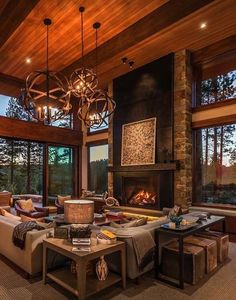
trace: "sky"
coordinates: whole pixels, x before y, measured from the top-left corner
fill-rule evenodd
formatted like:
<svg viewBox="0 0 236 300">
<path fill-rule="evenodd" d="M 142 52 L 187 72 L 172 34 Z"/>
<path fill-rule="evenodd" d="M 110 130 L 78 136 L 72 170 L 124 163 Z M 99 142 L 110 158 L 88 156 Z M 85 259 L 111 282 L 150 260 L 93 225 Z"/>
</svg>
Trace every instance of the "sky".
<svg viewBox="0 0 236 300">
<path fill-rule="evenodd" d="M 6 109 L 8 105 L 8 101 L 10 97 L 8 96 L 0 95 L 0 115 L 5 115 Z"/>
<path fill-rule="evenodd" d="M 108 159 L 108 145 L 98 145 L 100 146 L 96 146 L 90 147 L 90 162 L 95 161 L 103 159 Z"/>
</svg>

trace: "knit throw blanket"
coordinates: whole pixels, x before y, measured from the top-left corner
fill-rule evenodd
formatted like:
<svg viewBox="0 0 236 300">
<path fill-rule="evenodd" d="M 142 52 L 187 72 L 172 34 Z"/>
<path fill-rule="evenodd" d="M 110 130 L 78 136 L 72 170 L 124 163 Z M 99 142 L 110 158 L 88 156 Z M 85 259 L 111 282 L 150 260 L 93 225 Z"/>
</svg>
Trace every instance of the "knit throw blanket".
<svg viewBox="0 0 236 300">
<path fill-rule="evenodd" d="M 154 258 L 156 246 L 155 242 L 150 232 L 139 227 L 134 227 L 132 228 L 115 228 L 110 231 L 112 231 L 119 237 L 123 238 L 127 237 L 131 237 L 138 267 L 140 271 L 143 271 L 146 266 L 151 262 L 155 259 Z"/>
<path fill-rule="evenodd" d="M 24 249 L 25 245 L 25 241 L 27 232 L 33 230 L 40 230 L 44 229 L 44 228 L 40 226 L 34 221 L 26 221 L 28 222 L 23 222 L 19 224 L 14 228 L 12 240 L 13 240 L 14 245 L 22 249 Z"/>
</svg>

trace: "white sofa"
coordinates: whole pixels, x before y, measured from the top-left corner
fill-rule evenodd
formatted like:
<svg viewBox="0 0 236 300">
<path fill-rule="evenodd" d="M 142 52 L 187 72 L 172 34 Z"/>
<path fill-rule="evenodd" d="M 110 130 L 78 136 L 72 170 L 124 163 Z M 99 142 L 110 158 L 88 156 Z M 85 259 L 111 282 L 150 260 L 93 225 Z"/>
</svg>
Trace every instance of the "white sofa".
<svg viewBox="0 0 236 300">
<path fill-rule="evenodd" d="M 34 275 L 38 273 L 42 272 L 42 240 L 46 237 L 46 233 L 53 229 L 46 229 L 39 231 L 31 231 L 26 234 L 25 247 L 23 250 L 15 246 L 12 241 L 13 231 L 15 226 L 21 222 L 4 216 L 0 216 L 0 254 L 1 254 L 14 263 L 23 270 L 30 275 Z M 55 258 L 52 254 L 49 258 L 48 266 L 55 262 Z M 58 257 L 56 257 L 56 261 L 58 261 Z"/>
</svg>

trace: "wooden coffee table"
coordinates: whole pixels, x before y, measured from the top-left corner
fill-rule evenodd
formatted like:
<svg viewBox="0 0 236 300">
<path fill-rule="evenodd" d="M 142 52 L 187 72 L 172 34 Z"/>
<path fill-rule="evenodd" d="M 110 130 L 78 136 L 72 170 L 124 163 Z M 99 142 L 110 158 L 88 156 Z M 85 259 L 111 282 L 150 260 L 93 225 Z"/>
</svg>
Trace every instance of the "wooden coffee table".
<svg viewBox="0 0 236 300">
<path fill-rule="evenodd" d="M 43 281 L 46 285 L 46 279 L 49 278 L 74 294 L 81 300 L 85 299 L 86 297 L 94 294 L 118 282 L 122 281 L 123 288 L 126 288 L 126 258 L 125 243 L 118 240 L 115 244 L 109 245 L 98 244 L 91 246 L 91 252 L 72 252 L 73 245 L 68 241 L 54 238 L 49 238 L 44 240 L 43 241 Z M 110 271 L 106 281 L 99 281 L 96 275 L 92 276 L 86 274 L 87 263 L 92 260 L 115 252 L 120 252 L 121 258 L 121 276 Z M 75 261 L 78 266 L 78 276 L 73 275 L 68 267 L 62 267 L 52 271 L 47 270 L 48 249 L 52 250 Z"/>
</svg>

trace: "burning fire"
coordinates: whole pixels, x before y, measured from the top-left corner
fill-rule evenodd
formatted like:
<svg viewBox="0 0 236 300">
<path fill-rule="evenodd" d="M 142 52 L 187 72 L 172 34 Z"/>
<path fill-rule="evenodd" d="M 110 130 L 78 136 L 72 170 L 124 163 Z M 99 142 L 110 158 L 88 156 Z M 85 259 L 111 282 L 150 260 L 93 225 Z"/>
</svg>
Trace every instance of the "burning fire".
<svg viewBox="0 0 236 300">
<path fill-rule="evenodd" d="M 129 202 L 134 205 L 154 205 L 156 201 L 156 195 L 145 191 L 146 190 L 141 190 L 133 196 Z"/>
</svg>

